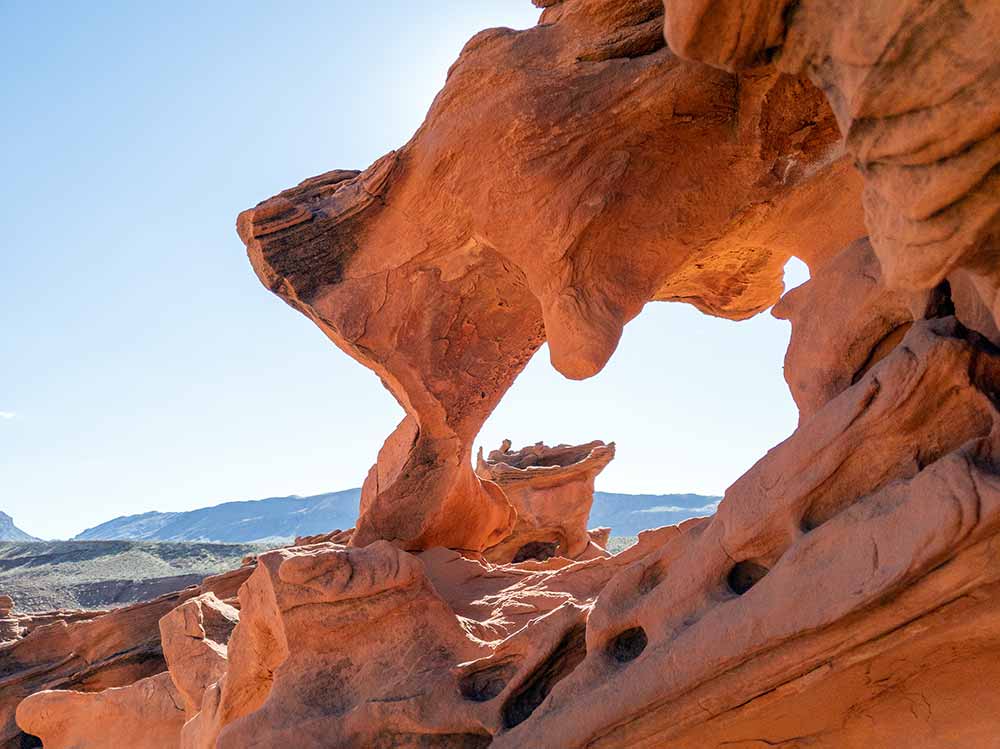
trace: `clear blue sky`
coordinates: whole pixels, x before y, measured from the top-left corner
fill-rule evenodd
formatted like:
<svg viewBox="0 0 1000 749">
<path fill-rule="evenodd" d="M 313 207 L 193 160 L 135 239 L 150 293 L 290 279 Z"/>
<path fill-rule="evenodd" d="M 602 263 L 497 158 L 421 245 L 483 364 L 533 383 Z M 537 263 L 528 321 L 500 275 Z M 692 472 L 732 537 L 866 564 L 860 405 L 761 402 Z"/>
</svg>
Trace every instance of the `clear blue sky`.
<svg viewBox="0 0 1000 749">
<path fill-rule="evenodd" d="M 362 168 L 412 135 L 467 37 L 487 26 L 529 27 L 538 15 L 528 0 L 319 2 L 40 3 L 0 0 L 0 219 L 0 258 L 5 282 L 0 309 L 0 506 L 29 534 L 64 538 L 119 514 L 188 509 L 233 499 L 325 492 L 358 485 L 402 412 L 373 375 L 336 350 L 314 326 L 264 290 L 252 273 L 233 227 L 237 212 L 309 176 L 334 168 Z M 794 426 L 796 414 L 780 372 L 789 326 L 766 315 L 738 324 L 711 319 L 680 305 L 658 304 L 629 326 L 617 355 L 602 375 L 581 384 L 561 379 L 550 367 L 544 348 L 484 428 L 480 441 L 492 449 L 507 435 L 516 443 L 618 440 L 619 456 L 600 478 L 598 488 L 615 491 L 719 493 Z"/>
</svg>

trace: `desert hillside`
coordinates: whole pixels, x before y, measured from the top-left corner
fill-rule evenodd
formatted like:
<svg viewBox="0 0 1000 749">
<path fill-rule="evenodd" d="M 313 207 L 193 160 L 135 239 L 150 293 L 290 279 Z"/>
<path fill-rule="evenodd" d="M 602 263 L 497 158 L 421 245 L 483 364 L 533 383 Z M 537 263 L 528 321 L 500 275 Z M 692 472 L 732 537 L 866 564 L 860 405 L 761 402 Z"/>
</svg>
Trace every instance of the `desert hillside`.
<svg viewBox="0 0 1000 749">
<path fill-rule="evenodd" d="M 19 611 L 37 611 L 72 608 L 106 608 L 146 600 L 199 583 L 204 577 L 239 567 L 243 558 L 269 548 L 266 544 L 161 543 L 124 541 L 56 541 L 0 543 L 0 593 L 12 596 Z"/>
</svg>

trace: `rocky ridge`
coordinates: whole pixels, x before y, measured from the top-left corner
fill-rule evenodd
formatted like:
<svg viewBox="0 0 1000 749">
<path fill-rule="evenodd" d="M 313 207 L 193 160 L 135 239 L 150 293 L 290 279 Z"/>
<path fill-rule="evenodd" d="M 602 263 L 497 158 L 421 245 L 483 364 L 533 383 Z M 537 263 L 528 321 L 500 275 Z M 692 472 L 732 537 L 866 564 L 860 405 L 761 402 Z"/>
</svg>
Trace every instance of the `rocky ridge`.
<svg viewBox="0 0 1000 749">
<path fill-rule="evenodd" d="M 15 525 L 11 516 L 1 511 L 0 512 L 0 542 L 32 542 L 41 540 L 23 531 Z"/>
</svg>

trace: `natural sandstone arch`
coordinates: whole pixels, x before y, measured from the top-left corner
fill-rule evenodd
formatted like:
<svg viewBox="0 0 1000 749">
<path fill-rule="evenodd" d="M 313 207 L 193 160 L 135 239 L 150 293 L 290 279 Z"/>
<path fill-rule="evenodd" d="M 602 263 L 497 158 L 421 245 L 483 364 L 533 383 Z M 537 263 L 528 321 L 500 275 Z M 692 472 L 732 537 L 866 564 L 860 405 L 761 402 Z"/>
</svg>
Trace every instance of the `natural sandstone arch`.
<svg viewBox="0 0 1000 749">
<path fill-rule="evenodd" d="M 679 64 L 659 47 L 659 16 L 649 2 L 542 0 L 545 26 L 526 32 L 489 32 L 473 41 L 415 141 L 364 174 L 331 173 L 244 214 L 239 223 L 260 277 L 385 380 L 409 415 L 384 448 L 369 484 L 359 545 L 382 533 L 396 542 L 343 547 L 343 536 L 265 553 L 240 594 L 241 618 L 229 643 L 226 676 L 205 690 L 200 712 L 180 732 L 184 749 L 281 745 L 581 749 L 752 747 L 987 747 L 997 743 L 1000 666 L 1000 360 L 994 315 L 996 257 L 988 224 L 1000 197 L 985 181 L 938 214 L 960 230 L 941 240 L 931 215 L 924 244 L 887 244 L 885 233 L 837 247 L 836 198 L 857 199 L 838 164 L 808 161 L 810 137 L 828 118 L 772 131 L 767 102 L 792 119 L 810 88 L 760 69 L 734 79 Z M 793 324 L 785 374 L 802 414 L 799 427 L 729 488 L 716 514 L 641 534 L 635 546 L 618 555 L 551 566 L 488 564 L 467 549 L 502 533 L 506 499 L 462 475 L 466 433 L 500 396 L 545 332 L 562 371 L 580 375 L 600 366 L 631 303 L 686 297 L 706 310 L 737 317 L 774 300 L 772 261 L 786 250 L 808 258 L 814 276 L 774 310 Z M 898 13 L 891 37 L 913 42 L 857 77 L 872 94 L 936 96 L 949 76 L 928 76 L 925 64 L 1000 26 L 992 4 L 935 2 L 828 4 L 672 1 L 670 30 L 692 33 L 688 51 L 745 64 L 776 55 L 786 30 L 842 52 L 871 51 L 857 12 Z M 59 638 L 44 627 L 7 648 L 28 667 L 10 677 L 20 685 L 74 666 L 49 662 Z M 100 671 L 119 656 L 120 639 L 111 635 L 117 613 L 62 629 Z M 961 153 L 950 153 L 897 197 L 920 200 L 969 183 Z M 131 738 L 134 726 L 115 693 L 72 697 L 63 692 L 36 697 L 35 708 L 52 702 L 114 706 L 108 735 Z M 991 82 L 991 47 L 965 44 L 967 88 L 973 95 Z M 579 167 L 635 141 L 619 183 Z M 708 89 L 702 118 L 676 105 L 690 80 Z M 962 132 L 990 126 L 995 109 L 963 108 Z M 65 728 L 26 704 L 24 719 L 51 733 Z M 666 168 L 678 142 L 693 165 L 680 175 Z M 834 54 L 815 75 L 853 78 Z M 649 123 L 666 105 L 650 91 L 675 95 L 662 128 Z M 436 541 L 461 546 L 408 553 L 397 547 Z M 848 127 L 892 131 L 905 116 Z M 711 109 L 720 90 L 748 106 Z M 109 736 L 81 731 L 81 747 L 104 746 Z M 463 105 L 474 115 L 464 131 L 448 110 Z M 561 227 L 572 242 L 553 254 L 550 234 Z M 907 67 L 927 82 L 926 91 L 911 91 Z M 797 133 L 802 152 L 789 160 L 789 132 Z M 517 185 L 493 211 L 497 186 Z M 551 106 L 550 132 L 534 127 Z M 827 86 L 841 114 L 841 88 Z"/>
<path fill-rule="evenodd" d="M 468 43 L 414 139 L 361 173 L 337 171 L 313 178 L 241 214 L 238 226 L 256 272 L 265 285 L 313 320 L 339 347 L 378 375 L 408 414 L 385 444 L 365 483 L 355 545 L 383 538 L 411 550 L 435 545 L 481 551 L 506 536 L 515 518 L 501 491 L 473 475 L 470 446 L 485 419 L 543 341 L 548 340 L 553 365 L 566 376 L 584 379 L 600 370 L 614 351 L 623 326 L 651 300 L 686 301 L 711 314 L 741 320 L 771 306 L 780 296 L 782 268 L 793 253 L 815 265 L 864 232 L 858 198 L 860 181 L 841 155 L 834 121 L 820 93 L 802 79 L 763 71 L 736 76 L 674 57 L 662 41 L 662 11 L 657 0 L 578 0 L 550 5 L 534 29 L 484 31 Z"/>
</svg>

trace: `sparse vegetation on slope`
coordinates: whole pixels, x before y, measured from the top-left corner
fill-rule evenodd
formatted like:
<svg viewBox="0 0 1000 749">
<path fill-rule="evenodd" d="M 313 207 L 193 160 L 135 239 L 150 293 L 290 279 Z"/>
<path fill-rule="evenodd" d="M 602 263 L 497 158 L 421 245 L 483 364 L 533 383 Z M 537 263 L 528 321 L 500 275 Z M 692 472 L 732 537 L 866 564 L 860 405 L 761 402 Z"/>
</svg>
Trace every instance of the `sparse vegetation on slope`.
<svg viewBox="0 0 1000 749">
<path fill-rule="evenodd" d="M 268 544 L 162 543 L 122 541 L 58 541 L 50 542 L 0 543 L 0 593 L 11 595 L 20 611 L 38 611 L 59 608 L 107 608 L 149 599 L 199 582 L 203 577 L 238 567 L 243 557 L 268 549 Z"/>
</svg>

